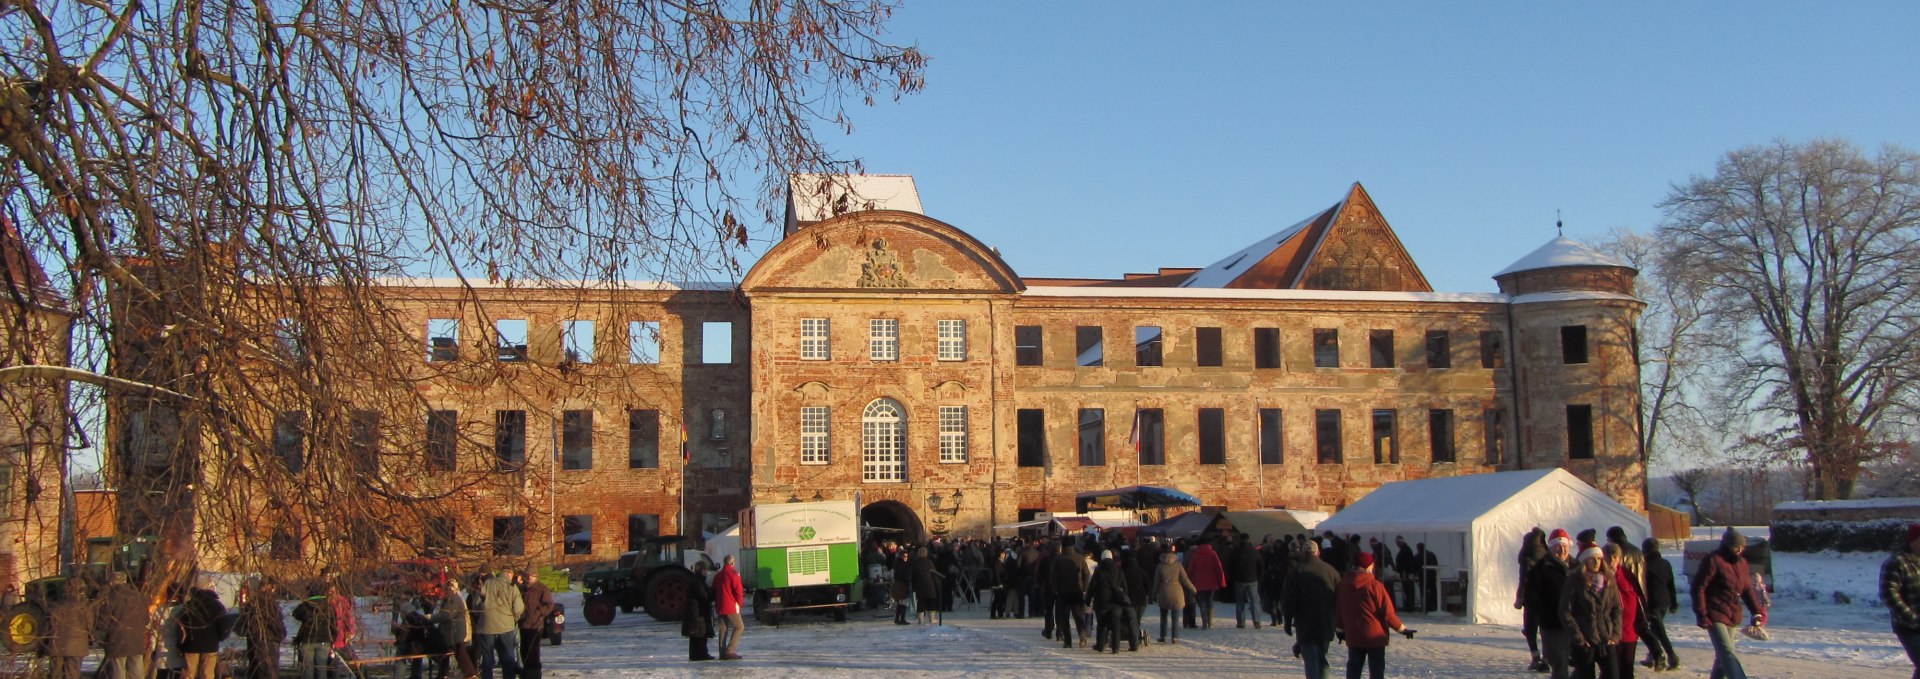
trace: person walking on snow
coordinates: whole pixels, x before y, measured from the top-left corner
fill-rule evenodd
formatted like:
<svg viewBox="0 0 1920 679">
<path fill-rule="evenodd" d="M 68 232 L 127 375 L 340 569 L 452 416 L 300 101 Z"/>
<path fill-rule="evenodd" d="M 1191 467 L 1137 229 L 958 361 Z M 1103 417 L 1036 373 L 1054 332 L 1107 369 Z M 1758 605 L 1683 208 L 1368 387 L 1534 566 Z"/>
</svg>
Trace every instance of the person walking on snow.
<svg viewBox="0 0 1920 679">
<path fill-rule="evenodd" d="M 1385 672 L 1385 652 L 1389 640 L 1388 631 L 1397 632 L 1409 639 L 1413 638 L 1415 631 L 1403 625 L 1383 584 L 1374 577 L 1375 555 L 1363 550 L 1354 556 L 1354 568 L 1339 584 L 1335 597 L 1337 631 L 1344 635 L 1349 651 L 1347 679 L 1359 679 L 1364 665 L 1371 679 L 1383 679 Z"/>
<path fill-rule="evenodd" d="M 1182 624 L 1180 617 L 1188 599 L 1195 594 L 1195 587 L 1170 544 L 1159 557 L 1159 564 L 1154 573 L 1150 593 L 1158 607 L 1160 614 L 1160 627 L 1159 642 L 1177 644 Z M 1171 641 L 1169 641 L 1169 626 L 1171 626 Z"/>
<path fill-rule="evenodd" d="M 1330 564 L 1320 558 L 1320 545 L 1311 539 L 1301 543 L 1302 550 L 1298 565 L 1283 587 L 1282 606 L 1284 613 L 1284 631 L 1291 636 L 1298 632 L 1294 655 L 1303 658 L 1306 679 L 1327 679 L 1329 668 L 1327 657 L 1329 649 L 1336 636 L 1336 598 L 1341 577 Z"/>
<path fill-rule="evenodd" d="M 1201 629 L 1210 629 L 1213 616 L 1213 596 L 1216 591 L 1226 588 L 1228 584 L 1221 561 L 1211 544 L 1202 541 L 1190 552 L 1186 566 L 1197 593 L 1195 605 L 1199 615 Z"/>
<path fill-rule="evenodd" d="M 1642 592 L 1645 596 L 1642 606 L 1645 617 L 1646 640 L 1651 655 L 1643 664 L 1657 671 L 1666 670 L 1670 671 L 1679 669 L 1679 661 L 1669 637 L 1664 619 L 1675 607 L 1678 601 L 1673 568 L 1660 553 L 1658 540 L 1651 537 L 1642 542 L 1642 549 L 1645 560 L 1645 585 Z"/>
<path fill-rule="evenodd" d="M 1526 607 L 1535 611 L 1541 639 L 1541 650 L 1552 679 L 1567 679 L 1572 639 L 1560 613 L 1566 584 L 1573 576 L 1571 560 L 1573 540 L 1564 529 L 1555 529 L 1548 538 L 1549 554 L 1534 566 L 1527 576 Z"/>
<path fill-rule="evenodd" d="M 1920 679 L 1920 523 L 1908 524 L 1903 542 L 1882 565 L 1880 580 L 1881 597 L 1890 612 L 1893 631 L 1915 668 L 1911 676 Z"/>
<path fill-rule="evenodd" d="M 483 679 L 494 679 L 494 667 L 500 666 L 504 679 L 516 679 L 520 674 L 518 633 L 520 617 L 525 607 L 524 597 L 512 581 L 510 571 L 497 569 L 477 587 L 478 593 L 469 605 L 475 616 L 473 629 L 474 643 L 479 651 L 479 670 Z"/>
<path fill-rule="evenodd" d="M 1538 611 L 1525 605 L 1528 575 L 1534 566 L 1547 557 L 1548 551 L 1545 532 L 1537 526 L 1523 536 L 1523 545 L 1517 557 L 1520 569 L 1514 607 L 1523 611 L 1522 633 L 1527 642 L 1531 656 L 1528 669 L 1537 672 L 1550 670 L 1540 651 Z M 1412 555 L 1409 549 L 1406 556 L 1411 561 Z M 1404 541 L 1400 545 L 1405 549 Z"/>
<path fill-rule="evenodd" d="M 1623 617 L 1622 602 L 1615 574 L 1600 547 L 1589 547 L 1580 554 L 1580 571 L 1566 582 L 1560 606 L 1560 617 L 1571 639 L 1573 676 L 1578 679 L 1611 679 L 1617 675 L 1615 664 L 1615 645 L 1620 642 Z"/>
<path fill-rule="evenodd" d="M 1697 626 L 1708 630 L 1715 654 L 1711 679 L 1747 679 L 1737 653 L 1737 647 L 1742 603 L 1752 614 L 1752 625 L 1763 628 L 1767 621 L 1767 609 L 1754 589 L 1748 565 L 1743 557 L 1747 538 L 1730 526 L 1723 535 L 1720 548 L 1703 560 L 1692 580 L 1691 593 Z"/>
<path fill-rule="evenodd" d="M 734 555 L 729 554 L 723 558 L 723 566 L 714 579 L 713 585 L 715 605 L 719 623 L 721 660 L 738 660 L 742 657 L 737 653 L 740 637 L 745 632 L 742 611 L 744 592 L 742 580 L 737 569 Z"/>
<path fill-rule="evenodd" d="M 519 656 L 522 679 L 542 679 L 541 642 L 547 618 L 555 609 L 554 597 L 550 589 L 527 571 L 521 570 L 514 575 L 523 600 L 523 610 L 518 620 L 519 636 Z"/>
</svg>

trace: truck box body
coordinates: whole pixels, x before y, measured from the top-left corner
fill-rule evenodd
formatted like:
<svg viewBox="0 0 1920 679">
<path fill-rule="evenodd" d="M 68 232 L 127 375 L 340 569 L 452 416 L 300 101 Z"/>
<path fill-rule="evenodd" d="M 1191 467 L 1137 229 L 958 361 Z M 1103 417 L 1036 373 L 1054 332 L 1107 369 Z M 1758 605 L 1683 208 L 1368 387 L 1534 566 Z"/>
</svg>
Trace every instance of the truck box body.
<svg viewBox="0 0 1920 679">
<path fill-rule="evenodd" d="M 850 584 L 858 579 L 858 512 L 852 501 L 824 501 L 753 506 L 743 511 L 741 538 L 741 558 L 753 561 L 743 572 L 751 572 L 756 588 L 781 588 L 814 585 Z"/>
</svg>

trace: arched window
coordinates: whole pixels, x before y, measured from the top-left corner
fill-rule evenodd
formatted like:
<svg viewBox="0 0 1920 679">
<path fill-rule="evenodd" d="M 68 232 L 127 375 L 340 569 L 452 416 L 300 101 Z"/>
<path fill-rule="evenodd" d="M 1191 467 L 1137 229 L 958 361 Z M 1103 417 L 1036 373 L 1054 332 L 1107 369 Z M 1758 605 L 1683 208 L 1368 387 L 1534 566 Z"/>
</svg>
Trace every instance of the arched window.
<svg viewBox="0 0 1920 679">
<path fill-rule="evenodd" d="M 865 409 L 862 416 L 863 434 L 863 482 L 904 482 L 905 478 L 904 410 L 899 403 L 891 399 L 883 398 L 871 402 Z"/>
</svg>

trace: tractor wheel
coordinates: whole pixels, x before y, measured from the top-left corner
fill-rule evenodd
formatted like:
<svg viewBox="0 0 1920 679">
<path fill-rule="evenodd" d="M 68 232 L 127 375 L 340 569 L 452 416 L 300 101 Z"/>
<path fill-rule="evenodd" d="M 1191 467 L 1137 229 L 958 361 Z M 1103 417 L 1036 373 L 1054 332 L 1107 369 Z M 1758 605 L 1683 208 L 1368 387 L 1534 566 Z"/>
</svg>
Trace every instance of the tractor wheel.
<svg viewBox="0 0 1920 679">
<path fill-rule="evenodd" d="M 612 601 L 606 597 L 593 597 L 584 602 L 582 614 L 590 626 L 604 626 L 610 624 L 615 619 L 615 607 Z"/>
<path fill-rule="evenodd" d="M 48 631 L 46 617 L 38 607 L 28 603 L 20 603 L 7 609 L 3 618 L 4 629 L 0 629 L 0 640 L 10 653 L 25 653 L 37 650 Z"/>
<path fill-rule="evenodd" d="M 648 614 L 656 620 L 664 622 L 676 622 L 682 620 L 687 611 L 694 574 L 674 567 L 657 571 L 647 579 L 643 587 L 643 603 Z"/>
</svg>

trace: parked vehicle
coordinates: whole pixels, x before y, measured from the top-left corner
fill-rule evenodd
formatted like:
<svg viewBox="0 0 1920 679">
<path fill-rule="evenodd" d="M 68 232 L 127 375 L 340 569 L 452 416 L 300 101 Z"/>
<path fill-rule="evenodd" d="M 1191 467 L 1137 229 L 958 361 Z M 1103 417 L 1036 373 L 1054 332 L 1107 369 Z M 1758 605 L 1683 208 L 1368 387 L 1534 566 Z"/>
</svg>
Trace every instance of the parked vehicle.
<svg viewBox="0 0 1920 679">
<path fill-rule="evenodd" d="M 686 612 L 689 588 L 695 577 L 690 566 L 703 560 L 711 562 L 702 551 L 683 549 L 685 536 L 650 537 L 643 550 L 623 553 L 613 567 L 589 571 L 581 579 L 586 592 L 582 615 L 591 626 L 609 625 L 615 617 L 615 609 L 629 614 L 640 608 L 656 620 L 670 622 L 682 620 Z"/>
<path fill-rule="evenodd" d="M 0 619 L 4 632 L 0 637 L 0 641 L 10 653 L 24 653 L 36 650 L 49 630 L 47 613 L 51 602 L 57 600 L 68 587 L 84 587 L 88 597 L 97 597 L 108 582 L 111 574 L 128 573 L 136 584 L 143 583 L 157 540 L 152 537 L 120 538 L 102 537 L 88 539 L 86 543 L 86 562 L 72 566 L 72 576 L 56 576 L 39 578 L 26 583 L 21 601 L 9 607 Z"/>
<path fill-rule="evenodd" d="M 827 501 L 756 505 L 741 511 L 738 565 L 745 587 L 754 591 L 754 617 L 766 624 L 776 624 L 788 613 L 796 611 L 825 612 L 837 620 L 844 620 L 854 597 L 853 589 L 859 578 L 860 521 L 857 509 L 853 501 Z"/>
</svg>

